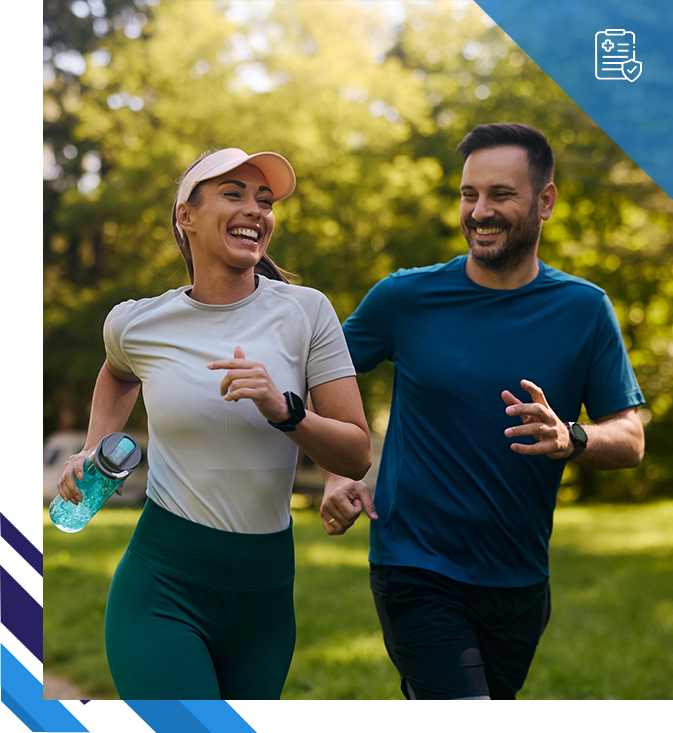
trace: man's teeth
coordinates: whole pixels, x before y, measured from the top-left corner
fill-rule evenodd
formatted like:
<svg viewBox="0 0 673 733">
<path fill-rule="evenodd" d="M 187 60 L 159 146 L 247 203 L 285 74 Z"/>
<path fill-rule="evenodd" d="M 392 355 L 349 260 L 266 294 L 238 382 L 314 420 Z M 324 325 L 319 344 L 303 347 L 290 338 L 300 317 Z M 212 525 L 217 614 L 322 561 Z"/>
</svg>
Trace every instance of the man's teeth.
<svg viewBox="0 0 673 733">
<path fill-rule="evenodd" d="M 234 236 L 241 236 L 252 239 L 256 241 L 260 235 L 257 231 L 245 228 L 236 228 L 229 231 Z"/>
<path fill-rule="evenodd" d="M 498 234 L 505 230 L 501 228 L 476 228 L 477 234 L 482 235 L 489 235 Z"/>
</svg>

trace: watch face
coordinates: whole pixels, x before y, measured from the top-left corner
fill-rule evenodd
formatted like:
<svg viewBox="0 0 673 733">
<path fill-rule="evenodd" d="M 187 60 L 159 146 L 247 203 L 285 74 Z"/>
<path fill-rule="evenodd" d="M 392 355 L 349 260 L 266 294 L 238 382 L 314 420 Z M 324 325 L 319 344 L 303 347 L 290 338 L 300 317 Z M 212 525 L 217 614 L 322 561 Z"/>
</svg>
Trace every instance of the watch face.
<svg viewBox="0 0 673 733">
<path fill-rule="evenodd" d="M 303 402 L 299 396 L 291 392 L 289 392 L 290 399 L 292 404 L 291 409 L 291 416 L 301 418 L 305 417 L 305 410 Z"/>
<path fill-rule="evenodd" d="M 576 438 L 583 443 L 587 443 L 587 437 L 586 433 L 582 427 L 579 424 L 575 423 L 572 426 L 572 431 Z"/>
</svg>

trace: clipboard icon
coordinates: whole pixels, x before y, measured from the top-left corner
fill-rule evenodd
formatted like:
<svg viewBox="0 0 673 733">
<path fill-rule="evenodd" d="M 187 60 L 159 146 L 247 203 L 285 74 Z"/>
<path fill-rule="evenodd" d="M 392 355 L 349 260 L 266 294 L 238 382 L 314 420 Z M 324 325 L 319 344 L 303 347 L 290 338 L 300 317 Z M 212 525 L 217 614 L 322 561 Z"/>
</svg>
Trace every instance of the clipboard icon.
<svg viewBox="0 0 673 733">
<path fill-rule="evenodd" d="M 643 64 L 635 59 L 636 40 L 634 32 L 621 29 L 606 29 L 595 34 L 595 77 L 600 80 L 625 80 L 633 82 L 640 76 Z"/>
</svg>

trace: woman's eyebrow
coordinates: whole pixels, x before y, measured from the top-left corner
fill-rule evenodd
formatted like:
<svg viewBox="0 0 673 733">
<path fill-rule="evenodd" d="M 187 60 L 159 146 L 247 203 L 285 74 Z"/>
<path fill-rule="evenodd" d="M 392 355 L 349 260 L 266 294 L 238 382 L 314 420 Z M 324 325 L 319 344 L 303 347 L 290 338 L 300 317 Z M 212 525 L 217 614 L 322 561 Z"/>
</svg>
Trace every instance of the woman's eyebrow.
<svg viewBox="0 0 673 733">
<path fill-rule="evenodd" d="M 221 186 L 227 184 L 234 184 L 244 189 L 248 188 L 245 183 L 232 179 L 229 180 L 225 180 L 218 185 Z M 258 190 L 261 191 L 267 191 L 272 194 L 272 190 L 266 186 L 260 186 Z"/>
</svg>

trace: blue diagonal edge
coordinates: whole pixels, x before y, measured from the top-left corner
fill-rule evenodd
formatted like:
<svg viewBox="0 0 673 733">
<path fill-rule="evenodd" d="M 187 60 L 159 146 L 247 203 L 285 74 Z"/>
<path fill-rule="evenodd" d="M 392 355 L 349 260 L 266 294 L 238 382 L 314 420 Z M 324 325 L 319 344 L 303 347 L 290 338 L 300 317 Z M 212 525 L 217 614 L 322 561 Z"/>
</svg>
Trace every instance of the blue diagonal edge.
<svg viewBox="0 0 673 733">
<path fill-rule="evenodd" d="M 206 727 L 203 723 L 178 700 L 122 700 L 123 704 L 132 712 L 145 727 L 152 731 L 159 731 L 169 733 L 173 731 L 189 731 L 189 733 L 210 733 L 210 729 Z"/>
<path fill-rule="evenodd" d="M 0 511 L 0 536 L 38 572 L 43 575 L 43 555 Z"/>
<path fill-rule="evenodd" d="M 35 733 L 43 733 L 44 729 L 11 697 L 3 687 L 1 693 L 1 702 L 31 731 Z"/>
<path fill-rule="evenodd" d="M 42 700 L 42 673 L 29 671 L 4 645 L 0 643 L 0 722 L 0 732 L 5 733 L 21 733 L 46 731 L 46 733 L 91 733 L 91 729 L 82 719 L 82 707 L 78 702 L 71 700 Z"/>
<path fill-rule="evenodd" d="M 254 729 L 227 703 L 223 701 L 181 701 L 184 706 L 196 717 L 202 722 L 211 733 L 254 733 Z"/>
<path fill-rule="evenodd" d="M 2 590 L 0 597 L 0 621 L 39 661 L 43 661 L 43 608 L 4 568 L 0 566 L 0 586 Z"/>
<path fill-rule="evenodd" d="M 673 32 L 673 4 L 656 0 L 591 0 L 563 0 L 474 0 L 484 11 L 573 100 L 647 175 L 669 195 L 673 197 L 673 75 L 670 68 L 670 39 Z M 642 76 L 633 83 L 626 81 L 603 81 L 595 78 L 595 34 L 607 28 L 628 30 L 636 34 L 636 58 L 643 63 Z"/>
</svg>

